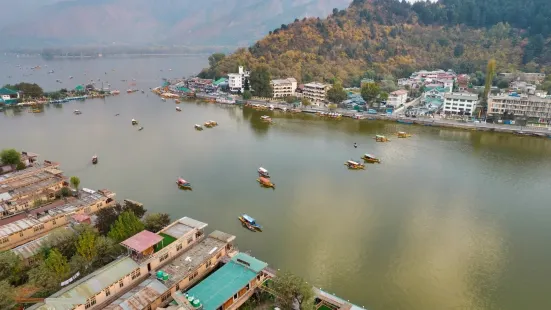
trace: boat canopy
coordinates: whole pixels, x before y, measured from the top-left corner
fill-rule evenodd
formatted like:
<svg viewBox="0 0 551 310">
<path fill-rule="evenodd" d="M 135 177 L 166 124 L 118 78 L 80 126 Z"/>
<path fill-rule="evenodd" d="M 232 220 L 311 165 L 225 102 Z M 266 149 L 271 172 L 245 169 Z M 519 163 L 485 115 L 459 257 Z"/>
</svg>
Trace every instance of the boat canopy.
<svg viewBox="0 0 551 310">
<path fill-rule="evenodd" d="M 381 135 L 376 135 L 376 138 L 385 138 L 385 136 Z"/>
<path fill-rule="evenodd" d="M 399 131 L 398 134 L 403 135 L 407 134 L 405 133 L 407 132 Z"/>
<path fill-rule="evenodd" d="M 260 119 L 269 119 L 270 117 L 266 115 L 264 115 L 260 117 L 262 118 Z"/>
<path fill-rule="evenodd" d="M 351 165 L 358 165 L 360 164 L 354 161 L 350 160 L 347 162 L 347 163 Z"/>
<path fill-rule="evenodd" d="M 268 172 L 265 168 L 261 167 L 257 170 L 260 172 L 267 173 Z"/>
<path fill-rule="evenodd" d="M 370 154 L 364 154 L 365 157 L 375 159 L 375 156 L 374 156 Z"/>
<path fill-rule="evenodd" d="M 255 219 L 245 214 L 243 214 L 243 218 L 247 221 L 254 224 L 255 223 Z"/>
</svg>

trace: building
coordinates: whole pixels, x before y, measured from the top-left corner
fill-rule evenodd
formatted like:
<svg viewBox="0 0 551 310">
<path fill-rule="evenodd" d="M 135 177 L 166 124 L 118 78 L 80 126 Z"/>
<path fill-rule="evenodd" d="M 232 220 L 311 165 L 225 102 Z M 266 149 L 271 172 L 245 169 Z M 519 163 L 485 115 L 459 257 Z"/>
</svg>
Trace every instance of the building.
<svg viewBox="0 0 551 310">
<path fill-rule="evenodd" d="M 263 262 L 244 253 L 239 253 L 232 257 L 230 261 L 198 284 L 186 292 L 188 295 L 199 299 L 203 306 L 203 310 L 230 310 L 239 308 L 252 294 L 256 288 L 262 284 L 267 277 L 267 274 L 263 272 L 268 263 Z"/>
<path fill-rule="evenodd" d="M 20 98 L 19 92 L 6 88 L 0 88 L 0 103 L 9 104 L 15 104 L 17 103 L 19 98 Z"/>
<path fill-rule="evenodd" d="M 476 108 L 478 104 L 478 95 L 471 93 L 464 92 L 462 93 L 449 93 L 445 94 L 445 96 L 443 108 L 443 112 L 447 114 L 451 114 L 472 115 Z"/>
<path fill-rule="evenodd" d="M 488 101 L 488 109 L 487 113 L 493 115 L 502 115 L 506 112 L 514 115 L 517 117 L 525 117 L 534 122 L 545 124 L 545 123 L 549 124 L 551 121 L 551 98 L 547 97 L 543 98 L 537 96 L 513 94 L 500 94 L 493 96 L 489 96 Z"/>
<path fill-rule="evenodd" d="M 421 102 L 422 106 L 428 110 L 429 111 L 435 111 L 439 109 L 440 109 L 444 102 L 444 97 L 447 92 L 448 94 L 448 89 L 441 87 L 437 87 L 435 88 L 434 88 L 424 92 L 422 96 Z"/>
<path fill-rule="evenodd" d="M 317 106 L 323 105 L 326 101 L 326 96 L 327 92 L 331 87 L 330 85 L 316 82 L 304 84 L 303 93 L 303 97 L 308 98 L 313 105 L 319 105 Z"/>
<path fill-rule="evenodd" d="M 79 199 L 73 199 L 71 202 L 60 205 L 61 201 L 56 204 L 47 205 L 32 211 L 27 217 L 23 216 L 15 217 L 13 221 L 0 226 L 0 251 L 11 249 L 44 236 L 54 229 L 66 226 L 70 224 L 73 215 L 82 213 L 91 214 L 95 213 L 101 209 L 114 205 L 113 194 L 106 195 L 99 191 L 95 191 L 87 189 L 83 189 L 79 195 Z M 12 220 L 11 218 L 6 220 Z"/>
<path fill-rule="evenodd" d="M 408 95 L 408 91 L 401 89 L 403 90 L 398 90 L 390 93 L 388 98 L 387 101 L 387 106 L 392 106 L 396 108 L 399 107 L 407 102 Z"/>
<path fill-rule="evenodd" d="M 280 79 L 272 80 L 271 83 L 273 91 L 273 98 L 282 98 L 290 96 L 295 96 L 295 92 L 297 88 L 297 82 L 295 78 L 288 78 L 286 79 Z"/>
<path fill-rule="evenodd" d="M 245 80 L 248 80 L 250 75 L 250 71 L 245 71 L 243 66 L 239 66 L 239 70 L 238 73 L 229 73 L 228 76 L 228 82 L 229 88 L 231 92 L 239 92 L 239 91 L 243 92 L 244 90 L 245 84 Z"/>
<path fill-rule="evenodd" d="M 31 266 L 35 264 L 38 260 L 40 254 L 42 254 L 42 246 L 47 243 L 52 244 L 56 244 L 57 240 L 55 238 L 56 235 L 53 233 L 59 230 L 65 230 L 73 232 L 73 230 L 69 227 L 63 227 L 51 231 L 51 232 L 44 236 L 24 244 L 15 248 L 11 249 L 12 252 L 20 257 L 22 261 L 25 266 Z"/>
</svg>

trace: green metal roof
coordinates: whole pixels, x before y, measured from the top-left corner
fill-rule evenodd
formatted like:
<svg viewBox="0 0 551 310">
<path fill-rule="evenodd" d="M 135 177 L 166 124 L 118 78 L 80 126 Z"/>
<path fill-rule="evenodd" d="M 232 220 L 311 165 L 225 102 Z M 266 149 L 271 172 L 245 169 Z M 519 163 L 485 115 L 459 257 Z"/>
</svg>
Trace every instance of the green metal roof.
<svg viewBox="0 0 551 310">
<path fill-rule="evenodd" d="M 0 88 L 0 95 L 16 95 L 17 93 L 18 92 L 7 88 Z"/>
<path fill-rule="evenodd" d="M 258 272 L 268 265 L 244 253 L 240 253 L 235 256 L 226 264 L 204 280 L 187 292 L 189 295 L 199 299 L 203 305 L 203 310 L 215 310 L 243 288 L 252 280 L 257 276 Z"/>
<path fill-rule="evenodd" d="M 225 78 L 221 78 L 219 79 L 214 82 L 213 81 L 213 85 L 217 86 L 218 85 L 227 81 L 227 79 Z"/>
</svg>

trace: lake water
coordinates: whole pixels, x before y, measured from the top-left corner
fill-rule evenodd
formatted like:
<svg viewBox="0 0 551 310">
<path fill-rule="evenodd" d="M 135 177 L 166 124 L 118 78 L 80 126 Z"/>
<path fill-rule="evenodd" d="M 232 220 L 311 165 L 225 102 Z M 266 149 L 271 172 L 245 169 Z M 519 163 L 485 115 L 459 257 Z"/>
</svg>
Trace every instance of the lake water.
<svg viewBox="0 0 551 310">
<path fill-rule="evenodd" d="M 549 240 L 551 233 L 551 140 L 494 133 L 485 133 L 403 125 L 388 122 L 343 120 L 328 121 L 312 116 L 267 112 L 275 118 L 273 126 L 259 122 L 259 117 L 266 112 L 202 103 L 182 102 L 182 112 L 176 112 L 174 101 L 165 102 L 147 91 L 99 100 L 65 104 L 61 107 L 49 106 L 40 114 L 9 110 L 0 115 L 0 148 L 12 147 L 39 153 L 42 159 L 58 160 L 67 176 L 80 176 L 82 186 L 95 189 L 108 188 L 116 192 L 119 199 L 128 198 L 143 202 L 150 211 L 170 213 L 173 219 L 188 216 L 209 223 L 209 230 L 218 229 L 236 235 L 238 247 L 269 263 L 272 267 L 292 270 L 318 287 L 373 310 L 386 309 L 551 309 L 551 247 Z M 204 58 L 152 58 L 44 61 L 40 59 L 5 59 L 0 62 L 1 84 L 34 80 L 48 89 L 61 88 L 55 79 L 62 79 L 62 86 L 71 88 L 92 78 L 99 78 L 122 90 L 128 87 L 121 79 L 136 79 L 136 87 L 146 90 L 161 83 L 161 78 L 189 75 L 207 64 Z M 358 159 L 364 153 L 376 154 L 384 163 L 370 166 L 364 171 L 349 171 L 342 163 L 351 158 Z M 243 212 L 253 216 L 265 228 L 263 233 L 251 233 L 240 225 L 236 217 Z M 258 166 L 268 168 L 277 186 L 276 190 L 260 188 L 256 180 Z M 374 134 L 388 134 L 405 129 L 415 135 L 409 139 L 394 139 L 389 143 L 374 143 Z M 194 191 L 178 191 L 175 182 L 179 175 L 191 182 Z M 221 125 L 198 133 L 192 126 L 213 119 Z M 40 72 L 15 68 L 18 63 L 25 67 L 47 64 Z M 145 129 L 140 131 L 129 123 L 136 118 Z M 94 166 L 89 162 L 93 154 L 99 155 L 99 164 Z M 78 116 L 72 113 L 76 108 L 84 113 Z"/>
</svg>

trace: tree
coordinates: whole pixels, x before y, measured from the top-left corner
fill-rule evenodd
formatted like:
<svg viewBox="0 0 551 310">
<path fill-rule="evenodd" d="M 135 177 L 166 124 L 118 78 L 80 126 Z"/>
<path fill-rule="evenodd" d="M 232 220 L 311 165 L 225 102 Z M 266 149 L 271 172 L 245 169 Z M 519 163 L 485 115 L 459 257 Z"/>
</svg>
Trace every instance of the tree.
<svg viewBox="0 0 551 310">
<path fill-rule="evenodd" d="M 487 104 L 488 97 L 492 84 L 492 82 L 495 76 L 496 72 L 496 63 L 495 59 L 490 59 L 487 65 L 487 68 L 485 80 L 485 85 L 483 99 L 483 105 Z"/>
<path fill-rule="evenodd" d="M 21 154 L 14 149 L 5 149 L 0 152 L 0 157 L 2 164 L 7 165 L 16 165 L 21 162 Z"/>
<path fill-rule="evenodd" d="M 80 179 L 77 177 L 76 176 L 72 176 L 70 179 L 70 183 L 77 192 L 78 192 L 78 188 L 80 184 Z"/>
<path fill-rule="evenodd" d="M 271 75 L 269 69 L 266 65 L 261 65 L 251 72 L 250 77 L 250 83 L 253 90 L 256 95 L 254 96 L 271 98 L 273 90 L 271 84 Z"/>
<path fill-rule="evenodd" d="M 462 56 L 464 52 L 464 46 L 460 43 L 456 45 L 454 49 L 454 56 L 457 58 Z"/>
<path fill-rule="evenodd" d="M 112 239 L 116 242 L 120 242 L 132 236 L 141 231 L 145 229 L 144 225 L 135 214 L 130 211 L 125 211 L 121 213 L 115 222 L 112 226 L 107 236 Z"/>
<path fill-rule="evenodd" d="M 149 213 L 151 214 L 147 214 L 143 220 L 146 231 L 147 230 L 155 233 L 161 230 L 170 224 L 171 220 L 169 215 L 165 213 Z"/>
<path fill-rule="evenodd" d="M 20 91 L 23 95 L 25 97 L 33 98 L 37 98 L 42 97 L 44 93 L 42 88 L 38 85 L 35 83 L 32 84 L 23 82 L 18 84 L 12 85 L 6 85 L 3 87 L 13 90 Z"/>
<path fill-rule="evenodd" d="M 209 65 L 212 68 L 216 67 L 217 64 L 225 58 L 225 54 L 223 53 L 215 53 L 208 57 Z"/>
<path fill-rule="evenodd" d="M 381 92 L 379 96 L 379 98 L 383 101 L 384 101 L 388 100 L 389 94 L 386 92 Z"/>
<path fill-rule="evenodd" d="M 278 272 L 276 276 L 273 280 L 273 289 L 276 293 L 277 303 L 284 309 L 296 309 L 296 305 L 300 309 L 313 309 L 314 293 L 312 287 L 301 278 L 289 272 Z"/>
<path fill-rule="evenodd" d="M 25 162 L 24 164 L 21 160 L 18 164 L 17 162 L 16 169 L 17 170 L 24 170 L 26 167 Z"/>
<path fill-rule="evenodd" d="M 65 186 L 63 186 L 59 191 L 60 196 L 63 197 L 69 197 L 71 194 L 71 192 L 69 188 Z"/>
<path fill-rule="evenodd" d="M 100 209 L 96 214 L 97 218 L 96 224 L 95 226 L 99 233 L 104 236 L 108 234 L 111 227 L 116 221 L 119 215 L 119 211 L 123 208 L 118 204 L 113 207 Z"/>
<path fill-rule="evenodd" d="M 298 99 L 296 96 L 288 96 L 284 97 L 285 102 L 290 104 L 295 102 L 299 100 Z"/>
<path fill-rule="evenodd" d="M 252 97 L 252 95 L 250 91 L 248 90 L 246 90 L 244 91 L 242 96 L 243 100 L 250 100 Z"/>
<path fill-rule="evenodd" d="M 103 236 L 99 236 L 96 240 L 96 244 L 95 244 L 97 251 L 97 256 L 93 266 L 98 268 L 107 264 L 114 260 L 121 254 L 124 249 L 113 241 L 113 240 L 107 237 Z"/>
<path fill-rule="evenodd" d="M 0 282 L 0 309 L 13 309 L 16 305 L 15 299 L 16 293 L 15 288 L 7 281 L 5 280 Z"/>
<path fill-rule="evenodd" d="M 21 279 L 23 266 L 21 258 L 17 255 L 10 251 L 0 252 L 0 279 L 8 281 L 13 284 L 17 284 Z"/>
<path fill-rule="evenodd" d="M 89 229 L 79 235 L 78 239 L 75 244 L 77 252 L 86 262 L 89 266 L 96 258 L 98 253 L 97 252 L 96 244 L 98 237 L 97 233 Z"/>
<path fill-rule="evenodd" d="M 336 82 L 333 86 L 332 88 L 327 91 L 327 98 L 330 102 L 338 104 L 339 103 L 347 99 L 347 95 L 343 88 L 341 83 L 340 82 Z"/>
<path fill-rule="evenodd" d="M 244 83 L 243 87 L 244 91 L 250 91 L 250 85 L 249 78 L 245 78 L 244 81 Z"/>
<path fill-rule="evenodd" d="M 124 206 L 123 206 L 121 211 L 123 212 L 125 211 L 129 211 L 133 213 L 136 217 L 141 218 L 144 216 L 147 211 L 143 206 L 142 204 L 138 204 L 130 202 L 131 201 L 126 200 Z"/>
<path fill-rule="evenodd" d="M 337 107 L 337 104 L 332 103 L 327 105 L 328 109 L 333 111 L 333 110 L 337 109 L 338 105 Z"/>
<path fill-rule="evenodd" d="M 311 104 L 311 103 L 310 99 L 309 99 L 305 97 L 303 97 L 301 101 L 301 104 L 304 106 L 310 106 Z"/>
<path fill-rule="evenodd" d="M 364 100 L 368 103 L 370 104 L 371 103 L 379 96 L 380 92 L 380 88 L 376 83 L 372 82 L 371 83 L 367 83 L 362 86 L 361 91 L 361 95 Z"/>
<path fill-rule="evenodd" d="M 34 285 L 50 290 L 58 288 L 61 282 L 68 278 L 70 270 L 70 267 L 65 256 L 64 256 L 56 249 L 51 249 L 47 258 L 29 272 L 29 281 Z"/>
<path fill-rule="evenodd" d="M 46 259 L 53 248 L 59 251 L 64 257 L 70 258 L 75 255 L 76 251 L 75 244 L 78 238 L 78 233 L 75 233 L 75 231 L 68 229 L 58 229 L 50 233 L 45 241 L 42 246 L 41 252 L 43 253 L 43 258 Z"/>
</svg>

